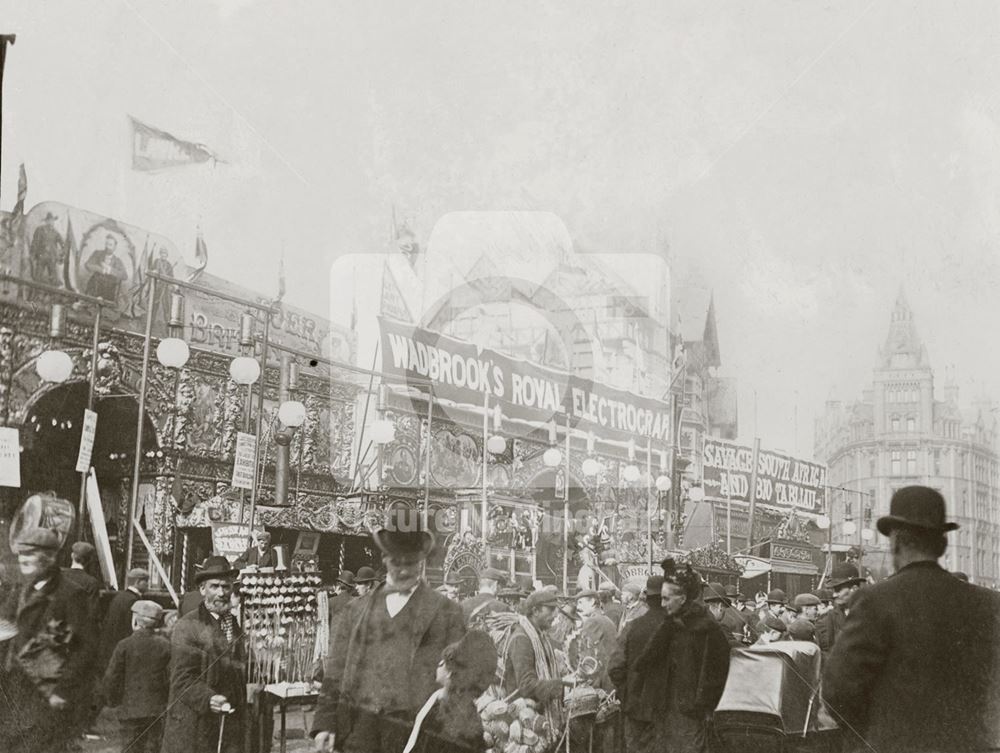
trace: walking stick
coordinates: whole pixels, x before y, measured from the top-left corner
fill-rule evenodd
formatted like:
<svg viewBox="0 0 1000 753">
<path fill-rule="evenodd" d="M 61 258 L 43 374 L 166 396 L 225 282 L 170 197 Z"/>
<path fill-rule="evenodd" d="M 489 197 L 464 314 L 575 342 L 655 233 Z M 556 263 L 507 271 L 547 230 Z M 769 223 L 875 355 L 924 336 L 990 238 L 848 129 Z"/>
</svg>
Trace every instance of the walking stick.
<svg viewBox="0 0 1000 753">
<path fill-rule="evenodd" d="M 226 714 L 220 714 L 220 719 L 219 736 L 217 749 L 217 753 L 221 753 L 222 749 Z"/>
</svg>

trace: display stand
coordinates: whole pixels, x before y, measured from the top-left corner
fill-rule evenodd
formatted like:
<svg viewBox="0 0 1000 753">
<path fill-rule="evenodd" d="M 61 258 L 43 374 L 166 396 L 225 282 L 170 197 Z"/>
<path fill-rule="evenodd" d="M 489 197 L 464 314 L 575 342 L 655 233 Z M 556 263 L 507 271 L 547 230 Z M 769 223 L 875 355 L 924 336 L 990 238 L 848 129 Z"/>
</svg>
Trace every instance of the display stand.
<svg viewBox="0 0 1000 753">
<path fill-rule="evenodd" d="M 287 747 L 286 716 L 288 708 L 298 706 L 304 709 L 315 707 L 319 694 L 309 683 L 292 683 L 282 682 L 265 685 L 265 692 L 275 698 L 280 711 L 280 726 L 279 749 L 280 753 L 286 753 Z"/>
</svg>

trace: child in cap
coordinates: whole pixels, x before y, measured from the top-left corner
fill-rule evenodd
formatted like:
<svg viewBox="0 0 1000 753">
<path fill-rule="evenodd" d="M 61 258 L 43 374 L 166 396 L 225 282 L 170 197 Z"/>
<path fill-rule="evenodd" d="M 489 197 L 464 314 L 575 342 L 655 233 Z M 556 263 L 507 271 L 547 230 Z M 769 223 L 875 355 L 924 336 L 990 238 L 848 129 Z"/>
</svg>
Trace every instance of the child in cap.
<svg viewBox="0 0 1000 753">
<path fill-rule="evenodd" d="M 109 706 L 117 706 L 122 738 L 122 750 L 131 753 L 159 753 L 163 730 L 163 715 L 166 708 L 169 690 L 170 642 L 157 631 L 165 612 L 157 603 L 149 600 L 138 600 L 131 606 L 133 634 L 117 643 L 104 678 L 104 694 Z"/>
</svg>

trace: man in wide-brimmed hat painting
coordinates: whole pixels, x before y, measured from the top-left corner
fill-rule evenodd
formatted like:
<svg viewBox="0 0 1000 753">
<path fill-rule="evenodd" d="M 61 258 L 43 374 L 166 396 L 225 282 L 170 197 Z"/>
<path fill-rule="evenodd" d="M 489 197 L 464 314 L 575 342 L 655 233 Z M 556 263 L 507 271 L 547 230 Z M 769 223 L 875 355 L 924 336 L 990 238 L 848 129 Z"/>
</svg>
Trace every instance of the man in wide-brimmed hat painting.
<svg viewBox="0 0 1000 753">
<path fill-rule="evenodd" d="M 224 556 L 210 556 L 194 577 L 203 599 L 197 609 L 186 614 L 175 624 L 171 637 L 171 677 L 162 753 L 236 753 L 243 750 L 242 727 L 245 715 L 246 688 L 243 673 L 244 651 L 241 628 L 231 613 L 231 596 L 237 571 Z M 221 746 L 219 739 L 222 714 L 226 715 Z"/>
<path fill-rule="evenodd" d="M 382 552 L 387 581 L 349 605 L 333 639 L 312 730 L 317 750 L 345 753 L 398 753 L 404 748 L 416 714 L 436 688 L 436 670 L 445 647 L 460 640 L 466 631 L 460 606 L 432 589 L 420 579 L 422 564 L 434 547 L 434 535 L 420 528 L 420 521 L 398 519 L 405 516 L 391 516 L 387 526 L 373 533 L 374 542 Z"/>
<path fill-rule="evenodd" d="M 889 515 L 878 519 L 878 531 L 889 538 L 895 576 L 860 590 L 853 599 L 846 622 L 826 664 L 822 691 L 830 711 L 857 748 L 882 753 L 917 753 L 997 750 L 1000 746 L 1000 698 L 997 684 L 1000 679 L 1000 594 L 959 581 L 937 563 L 947 548 L 946 533 L 959 527 L 945 518 L 945 500 L 938 491 L 921 485 L 900 488 L 892 497 Z"/>
</svg>

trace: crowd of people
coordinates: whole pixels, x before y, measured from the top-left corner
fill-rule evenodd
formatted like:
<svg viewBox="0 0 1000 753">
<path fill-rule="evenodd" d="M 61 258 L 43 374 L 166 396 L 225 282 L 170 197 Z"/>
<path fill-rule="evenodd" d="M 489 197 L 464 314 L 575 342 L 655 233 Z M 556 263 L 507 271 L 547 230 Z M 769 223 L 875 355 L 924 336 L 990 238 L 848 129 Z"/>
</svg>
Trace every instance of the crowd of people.
<svg viewBox="0 0 1000 753">
<path fill-rule="evenodd" d="M 896 574 L 880 583 L 866 583 L 853 563 L 836 564 L 820 589 L 790 596 L 778 588 L 747 598 L 734 586 L 704 581 L 689 565 L 669 558 L 646 580 L 566 594 L 549 585 L 527 593 L 493 567 L 479 572 L 477 592 L 462 598 L 462 582 L 452 577 L 433 589 L 421 575 L 435 539 L 428 531 L 377 530 L 372 537 L 382 556 L 382 571 L 339 572 L 329 603 L 330 652 L 316 675 L 318 699 L 311 731 L 315 751 L 344 753 L 545 753 L 565 747 L 590 753 L 695 753 L 725 749 L 713 731 L 713 716 L 727 686 L 732 652 L 768 652 L 790 640 L 822 658 L 822 706 L 839 727 L 838 750 L 883 753 L 997 750 L 1000 744 L 1000 596 L 942 568 L 937 562 L 947 547 L 944 499 L 932 488 L 908 487 L 897 492 L 877 528 L 889 538 Z M 0 750 L 46 753 L 70 749 L 103 706 L 114 708 L 120 722 L 123 750 L 174 753 L 243 752 L 249 716 L 235 567 L 222 557 L 208 557 L 196 574 L 197 590 L 185 596 L 180 613 L 171 613 L 144 596 L 150 576 L 139 568 L 128 573 L 127 586 L 102 609 L 99 583 L 86 571 L 93 547 L 74 544 L 70 569 L 56 566 L 59 539 L 50 530 L 24 530 L 16 542 L 21 579 L 0 604 L 1 687 Z M 267 559 L 269 542 L 261 540 L 256 557 Z"/>
<path fill-rule="evenodd" d="M 332 638 L 330 670 L 324 678 L 313 730 L 317 751 L 384 753 L 401 750 L 496 751 L 489 704 L 484 728 L 472 714 L 452 729 L 449 690 L 432 669 L 435 656 L 455 656 L 465 641 L 477 641 L 481 674 L 473 692 L 485 691 L 490 666 L 498 656 L 499 690 L 478 700 L 519 698 L 532 705 L 547 731 L 552 749 L 572 735 L 572 694 L 581 682 L 612 692 L 619 705 L 606 734 L 586 737 L 583 750 L 688 753 L 724 749 L 713 733 L 712 718 L 726 685 L 732 651 L 764 651 L 790 640 L 820 656 L 822 681 L 816 687 L 824 710 L 839 727 L 834 750 L 882 753 L 1000 750 L 1000 596 L 940 567 L 947 533 L 958 526 L 946 521 L 944 497 L 926 486 L 897 490 L 877 528 L 889 539 L 896 574 L 878 584 L 867 583 L 852 562 L 835 564 L 820 589 L 791 596 L 777 588 L 748 599 L 735 587 L 705 582 L 688 566 L 668 558 L 647 581 L 566 595 L 549 586 L 526 593 L 507 583 L 503 573 L 490 568 L 480 573 L 478 593 L 460 601 L 458 580 L 446 580 L 436 592 L 419 579 L 420 564 L 434 544 L 430 533 L 382 533 L 375 538 L 385 557 L 387 576 L 366 598 L 349 600 Z M 510 632 L 490 650 L 486 635 L 497 637 L 495 616 L 509 613 Z M 441 705 L 431 730 L 424 727 L 429 709 Z M 505 748 L 521 753 L 542 749 L 523 745 Z M 457 703 L 470 710 L 468 693 Z"/>
</svg>

